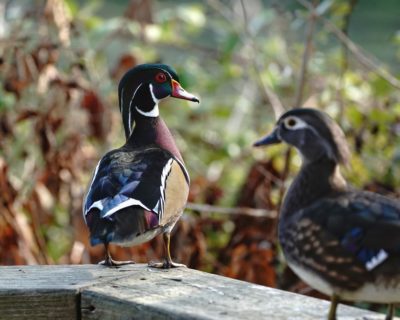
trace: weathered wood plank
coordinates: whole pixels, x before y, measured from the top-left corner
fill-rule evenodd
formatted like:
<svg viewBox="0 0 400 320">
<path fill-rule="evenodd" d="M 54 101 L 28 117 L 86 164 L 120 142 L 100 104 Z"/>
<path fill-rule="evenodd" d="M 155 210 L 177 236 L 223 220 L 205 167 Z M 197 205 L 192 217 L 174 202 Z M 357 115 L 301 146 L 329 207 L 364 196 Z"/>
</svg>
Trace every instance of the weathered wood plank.
<svg viewBox="0 0 400 320">
<path fill-rule="evenodd" d="M 325 301 L 231 279 L 189 269 L 155 270 L 142 265 L 125 267 L 130 270 L 128 277 L 108 282 L 107 284 L 88 288 L 82 292 L 82 319 L 175 319 L 179 320 L 200 319 L 242 320 L 271 319 L 300 319 L 305 320 L 322 319 L 328 311 L 329 303 Z M 360 309 L 340 305 L 339 310 L 340 319 L 371 319 L 383 319 L 382 315 L 367 312 Z"/>
<path fill-rule="evenodd" d="M 80 319 L 85 320 L 106 319 L 157 319 L 198 320 L 219 319 L 223 320 L 294 319 L 310 320 L 323 319 L 328 310 L 329 303 L 324 301 L 210 274 L 194 270 L 182 268 L 169 270 L 160 270 L 150 269 L 145 265 L 139 264 L 117 268 L 109 268 L 97 265 L 0 267 L 0 319 Z M 384 316 L 355 308 L 339 305 L 339 320 L 361 319 L 383 319 Z"/>
<path fill-rule="evenodd" d="M 26 320 L 52 319 L 69 320 L 80 318 L 80 311 L 77 302 L 77 292 L 62 289 L 60 290 L 55 289 L 53 290 L 30 290 L 25 292 L 22 290 L 13 290 L 0 293 L 0 319 L 9 320 L 17 319 Z"/>
<path fill-rule="evenodd" d="M 130 270 L 124 269 L 107 268 L 107 267 L 96 265 L 43 265 L 39 266 L 0 266 L 0 292 L 4 290 L 19 289 L 29 290 L 42 289 L 77 289 L 94 284 L 105 282 L 122 276 Z"/>
<path fill-rule="evenodd" d="M 118 279 L 119 274 L 124 274 L 124 270 L 118 270 L 92 265 L 81 265 L 77 266 L 34 266 L 0 267 L 0 319 L 52 319 L 80 319 L 81 315 L 80 304 L 80 290 L 88 286 Z"/>
</svg>

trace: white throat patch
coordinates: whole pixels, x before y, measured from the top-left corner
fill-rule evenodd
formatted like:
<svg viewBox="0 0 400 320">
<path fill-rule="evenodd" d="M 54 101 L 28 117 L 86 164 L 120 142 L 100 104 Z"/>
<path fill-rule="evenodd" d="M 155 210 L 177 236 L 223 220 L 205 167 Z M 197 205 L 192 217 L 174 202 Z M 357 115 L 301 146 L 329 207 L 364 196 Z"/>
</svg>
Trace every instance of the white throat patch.
<svg viewBox="0 0 400 320">
<path fill-rule="evenodd" d="M 136 112 L 138 112 L 142 115 L 146 116 L 147 117 L 158 117 L 159 115 L 159 111 L 158 104 L 156 104 L 152 110 L 147 112 L 141 110 L 137 107 L 134 108 L 138 111 Z"/>
<path fill-rule="evenodd" d="M 159 116 L 159 112 L 158 103 L 160 100 L 155 97 L 152 84 L 149 84 L 149 87 L 152 98 L 155 104 L 153 109 L 147 112 L 140 110 L 136 105 L 135 108 L 140 114 L 145 116 L 148 117 L 157 117 Z"/>
<path fill-rule="evenodd" d="M 154 94 L 153 89 L 153 85 L 151 84 L 149 84 L 149 87 L 152 98 L 155 104 L 157 105 L 160 100 L 156 98 L 156 96 Z"/>
</svg>

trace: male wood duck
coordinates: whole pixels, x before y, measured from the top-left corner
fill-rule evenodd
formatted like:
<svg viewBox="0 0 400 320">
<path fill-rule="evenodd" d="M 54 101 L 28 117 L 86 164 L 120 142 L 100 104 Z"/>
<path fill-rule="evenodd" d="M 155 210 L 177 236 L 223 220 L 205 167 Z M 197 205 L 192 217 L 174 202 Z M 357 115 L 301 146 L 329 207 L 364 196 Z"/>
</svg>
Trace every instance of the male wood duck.
<svg viewBox="0 0 400 320">
<path fill-rule="evenodd" d="M 331 296 L 331 304 L 328 319 L 336 319 L 336 308 L 340 299 L 351 301 L 364 301 L 390 304 L 386 319 L 393 319 L 394 304 L 400 302 L 400 203 L 392 199 L 374 193 L 354 190 L 349 187 L 340 172 L 339 165 L 348 163 L 350 153 L 343 131 L 326 113 L 312 109 L 292 109 L 281 116 L 271 134 L 256 142 L 255 146 L 270 145 L 284 142 L 298 149 L 302 157 L 302 167 L 287 192 L 281 210 L 278 230 L 280 242 L 288 264 L 297 275 L 311 286 L 327 295 Z"/>
<path fill-rule="evenodd" d="M 189 176 L 180 153 L 168 128 L 159 115 L 159 101 L 170 96 L 176 98 L 199 102 L 198 98 L 184 90 L 179 83 L 177 74 L 170 66 L 159 64 L 146 64 L 137 66 L 126 73 L 121 80 L 118 88 L 120 109 L 127 142 L 120 148 L 111 151 L 102 157 L 96 168 L 84 202 L 83 208 L 85 221 L 90 231 L 91 245 L 104 244 L 107 258 L 100 264 L 115 266 L 132 263 L 132 261 L 113 261 L 109 251 L 109 242 L 124 246 L 129 246 L 146 242 L 163 232 L 165 251 L 165 261 L 160 263 L 151 263 L 151 267 L 166 268 L 183 266 L 172 261 L 170 254 L 170 232 L 180 217 L 186 204 L 189 190 Z"/>
</svg>

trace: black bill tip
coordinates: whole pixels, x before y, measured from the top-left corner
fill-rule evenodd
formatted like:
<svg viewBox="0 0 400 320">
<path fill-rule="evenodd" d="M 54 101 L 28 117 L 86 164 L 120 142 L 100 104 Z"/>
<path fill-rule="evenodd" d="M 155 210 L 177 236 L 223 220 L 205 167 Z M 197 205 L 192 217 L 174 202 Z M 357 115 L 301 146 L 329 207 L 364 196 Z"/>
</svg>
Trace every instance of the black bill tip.
<svg viewBox="0 0 400 320">
<path fill-rule="evenodd" d="M 253 145 L 254 147 L 258 147 L 260 146 L 277 144 L 281 142 L 281 139 L 280 139 L 276 129 L 268 135 L 256 141 Z"/>
</svg>

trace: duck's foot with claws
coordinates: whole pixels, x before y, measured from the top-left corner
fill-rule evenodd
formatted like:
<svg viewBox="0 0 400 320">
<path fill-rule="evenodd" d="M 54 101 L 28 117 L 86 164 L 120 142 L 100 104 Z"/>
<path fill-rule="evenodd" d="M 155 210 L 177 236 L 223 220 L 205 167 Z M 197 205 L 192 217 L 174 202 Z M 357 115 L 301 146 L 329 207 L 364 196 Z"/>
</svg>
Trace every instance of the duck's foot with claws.
<svg viewBox="0 0 400 320">
<path fill-rule="evenodd" d="M 186 267 L 186 265 L 173 262 L 174 261 L 167 261 L 167 260 L 163 262 L 150 262 L 148 265 L 149 267 L 162 269 L 166 269 L 182 267 Z"/>
<path fill-rule="evenodd" d="M 135 262 L 133 261 L 127 260 L 129 261 L 116 261 L 110 258 L 108 260 L 107 258 L 97 264 L 102 265 L 110 267 L 119 267 L 124 265 L 135 264 Z"/>
<path fill-rule="evenodd" d="M 118 267 L 131 264 L 135 264 L 135 262 L 133 261 L 127 260 L 129 261 L 119 261 L 113 260 L 109 251 L 109 249 L 108 244 L 105 244 L 106 255 L 104 260 L 98 263 L 100 265 L 102 265 L 110 267 Z"/>
</svg>

